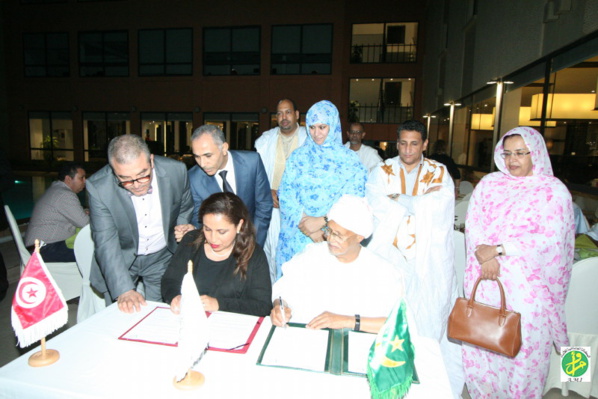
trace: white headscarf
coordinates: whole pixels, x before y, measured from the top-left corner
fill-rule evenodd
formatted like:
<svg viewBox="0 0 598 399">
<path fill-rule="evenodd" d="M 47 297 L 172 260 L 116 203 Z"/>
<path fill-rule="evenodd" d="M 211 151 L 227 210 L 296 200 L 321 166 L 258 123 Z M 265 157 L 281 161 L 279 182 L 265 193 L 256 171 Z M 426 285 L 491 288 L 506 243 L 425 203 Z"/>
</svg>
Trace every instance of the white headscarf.
<svg viewBox="0 0 598 399">
<path fill-rule="evenodd" d="M 344 228 L 364 237 L 367 238 L 373 233 L 373 212 L 366 198 L 345 194 L 334 204 L 328 213 L 328 219 L 334 221 Z"/>
</svg>

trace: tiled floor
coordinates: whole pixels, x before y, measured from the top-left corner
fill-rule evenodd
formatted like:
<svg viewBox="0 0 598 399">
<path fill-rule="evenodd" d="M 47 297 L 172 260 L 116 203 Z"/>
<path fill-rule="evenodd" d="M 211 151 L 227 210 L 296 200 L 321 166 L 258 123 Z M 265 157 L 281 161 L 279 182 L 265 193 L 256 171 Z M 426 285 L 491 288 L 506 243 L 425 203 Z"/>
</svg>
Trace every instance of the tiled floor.
<svg viewBox="0 0 598 399">
<path fill-rule="evenodd" d="M 25 349 L 21 349 L 17 346 L 14 332 L 11 326 L 11 304 L 19 274 L 19 258 L 14 244 L 12 240 L 4 242 L 6 239 L 0 236 L 0 251 L 4 258 L 8 271 L 10 286 L 9 290 L 5 299 L 0 302 L 0 367 L 1 367 L 23 354 L 35 348 L 39 344 L 35 344 Z M 69 320 L 67 324 L 53 334 L 58 334 L 76 323 L 77 304 L 69 304 Z M 574 399 L 582 397 L 573 392 L 567 397 L 562 396 L 558 389 L 552 389 L 548 394 L 544 396 L 544 399 L 558 399 L 563 398 Z M 471 399 L 465 388 L 463 394 L 463 399 Z"/>
</svg>

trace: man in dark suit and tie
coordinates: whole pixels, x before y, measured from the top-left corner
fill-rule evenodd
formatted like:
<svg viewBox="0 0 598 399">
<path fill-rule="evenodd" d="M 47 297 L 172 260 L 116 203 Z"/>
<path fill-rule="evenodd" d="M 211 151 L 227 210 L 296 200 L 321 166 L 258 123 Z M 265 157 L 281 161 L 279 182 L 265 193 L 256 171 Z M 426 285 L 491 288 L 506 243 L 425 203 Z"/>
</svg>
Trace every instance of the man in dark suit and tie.
<svg viewBox="0 0 598 399">
<path fill-rule="evenodd" d="M 191 146 L 194 157 L 198 165 L 193 167 L 189 171 L 189 177 L 194 206 L 192 223 L 199 228 L 198 212 L 202 202 L 213 193 L 225 191 L 230 191 L 239 196 L 247 207 L 257 231 L 257 243 L 263 247 L 271 218 L 273 204 L 269 182 L 262 162 L 258 153 L 249 151 L 230 151 L 223 132 L 217 126 L 209 125 L 204 125 L 194 131 L 191 138 Z"/>
<path fill-rule="evenodd" d="M 194 209 L 185 165 L 180 162 L 151 154 L 146 144 L 140 136 L 127 134 L 113 138 L 108 147 L 108 164 L 88 179 L 86 184 L 89 198 L 91 231 L 95 246 L 95 254 L 90 275 L 91 284 L 111 300 L 117 300 L 119 309 L 128 313 L 139 311 L 145 300 L 161 301 L 161 279 L 176 248 L 175 231 L 180 240 L 187 227 Z M 139 279 L 143 282 L 145 297 L 135 289 Z"/>
</svg>

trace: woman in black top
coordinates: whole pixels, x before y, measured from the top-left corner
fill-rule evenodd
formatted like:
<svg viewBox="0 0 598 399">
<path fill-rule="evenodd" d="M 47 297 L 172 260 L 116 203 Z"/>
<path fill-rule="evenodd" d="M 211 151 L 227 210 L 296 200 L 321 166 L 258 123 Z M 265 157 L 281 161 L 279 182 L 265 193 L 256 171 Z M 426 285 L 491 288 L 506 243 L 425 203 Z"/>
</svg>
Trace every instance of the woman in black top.
<svg viewBox="0 0 598 399">
<path fill-rule="evenodd" d="M 272 307 L 271 294 L 271 284 L 267 260 L 262 248 L 255 242 L 255 230 L 246 207 L 238 196 L 229 192 L 213 194 L 202 203 L 199 212 L 199 218 L 202 222 L 202 228 L 188 233 L 182 239 L 162 279 L 162 295 L 165 301 L 171 305 L 171 310 L 175 313 L 180 312 L 181 285 L 189 260 L 193 261 L 193 275 L 205 309 L 211 312 L 219 310 L 262 316 L 268 315 Z"/>
</svg>

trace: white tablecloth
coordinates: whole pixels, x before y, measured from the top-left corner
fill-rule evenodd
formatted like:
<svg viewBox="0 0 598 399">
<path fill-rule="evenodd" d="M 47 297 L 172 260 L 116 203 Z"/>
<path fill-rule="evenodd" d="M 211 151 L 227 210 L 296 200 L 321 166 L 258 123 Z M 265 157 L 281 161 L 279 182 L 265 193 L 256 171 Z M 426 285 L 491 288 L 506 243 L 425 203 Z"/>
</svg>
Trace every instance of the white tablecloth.
<svg viewBox="0 0 598 399">
<path fill-rule="evenodd" d="M 176 348 L 160 345 L 118 340 L 119 336 L 158 304 L 149 302 L 142 312 L 133 315 L 122 313 L 113 305 L 47 342 L 47 348 L 59 350 L 61 360 L 50 366 L 35 369 L 27 364 L 30 353 L 24 355 L 0 369 L 0 398 L 175 398 L 179 397 L 226 398 L 243 397 L 250 398 L 370 398 L 369 387 L 366 378 L 257 366 L 256 362 L 271 326 L 269 319 L 265 319 L 247 353 L 243 355 L 220 352 L 208 351 L 195 368 L 205 375 L 205 385 L 194 391 L 180 391 L 172 386 L 173 374 L 172 362 Z M 450 386 L 438 344 L 434 341 L 426 338 L 415 338 L 414 342 L 416 353 L 416 366 L 422 384 L 412 386 L 407 398 L 451 398 Z"/>
</svg>

